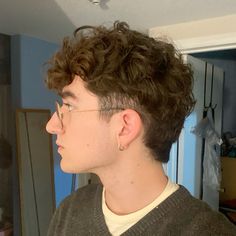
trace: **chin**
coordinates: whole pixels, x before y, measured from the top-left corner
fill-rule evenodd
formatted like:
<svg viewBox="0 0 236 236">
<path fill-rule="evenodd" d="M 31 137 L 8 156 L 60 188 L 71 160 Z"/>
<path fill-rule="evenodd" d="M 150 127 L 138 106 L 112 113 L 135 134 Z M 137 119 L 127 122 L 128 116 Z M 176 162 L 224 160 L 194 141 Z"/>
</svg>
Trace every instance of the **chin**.
<svg viewBox="0 0 236 236">
<path fill-rule="evenodd" d="M 75 165 L 67 163 L 64 162 L 66 161 L 61 160 L 60 165 L 61 169 L 63 172 L 71 174 L 76 174 L 87 173 L 90 171 L 87 171 L 81 168 L 75 168 Z"/>
<path fill-rule="evenodd" d="M 62 159 L 60 165 L 62 171 L 66 173 L 73 174 L 74 173 L 78 173 L 72 165 L 69 165 L 65 163 L 64 164 Z"/>
</svg>

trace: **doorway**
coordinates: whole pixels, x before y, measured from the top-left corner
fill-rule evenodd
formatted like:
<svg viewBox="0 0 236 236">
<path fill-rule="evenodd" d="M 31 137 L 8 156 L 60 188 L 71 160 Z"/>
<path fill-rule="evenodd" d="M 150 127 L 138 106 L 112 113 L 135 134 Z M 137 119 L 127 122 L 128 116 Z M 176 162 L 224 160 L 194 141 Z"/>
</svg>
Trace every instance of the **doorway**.
<svg viewBox="0 0 236 236">
<path fill-rule="evenodd" d="M 236 179 L 236 49 L 229 50 L 222 50 L 206 52 L 194 53 L 190 54 L 196 58 L 197 58 L 220 67 L 225 71 L 225 76 L 223 94 L 223 104 L 222 127 L 222 138 L 224 142 L 221 146 L 221 164 L 222 176 L 221 187 L 219 191 L 219 210 L 225 214 L 233 223 L 236 223 L 236 189 L 235 185 Z"/>
<path fill-rule="evenodd" d="M 12 232 L 13 222 L 13 180 L 12 175 L 13 163 L 13 159 L 12 152 L 13 154 L 12 145 L 12 116 L 10 88 L 11 87 L 10 70 L 10 36 L 0 34 L 0 232 Z"/>
</svg>

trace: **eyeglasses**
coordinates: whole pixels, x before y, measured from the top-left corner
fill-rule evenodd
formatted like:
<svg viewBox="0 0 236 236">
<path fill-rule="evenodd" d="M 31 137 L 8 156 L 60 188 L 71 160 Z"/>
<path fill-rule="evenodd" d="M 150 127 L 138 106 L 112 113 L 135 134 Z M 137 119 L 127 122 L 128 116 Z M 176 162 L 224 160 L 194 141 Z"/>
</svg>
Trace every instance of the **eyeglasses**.
<svg viewBox="0 0 236 236">
<path fill-rule="evenodd" d="M 62 104 L 61 106 L 57 100 L 55 103 L 56 109 L 56 113 L 61 125 L 61 128 L 63 128 L 63 118 L 64 114 L 70 112 L 70 113 L 75 112 L 87 112 L 102 111 L 118 110 L 124 110 L 124 108 L 116 107 L 117 108 L 112 108 L 96 109 L 80 110 L 75 109 L 71 111 L 69 110 L 65 112 L 62 112 Z"/>
</svg>

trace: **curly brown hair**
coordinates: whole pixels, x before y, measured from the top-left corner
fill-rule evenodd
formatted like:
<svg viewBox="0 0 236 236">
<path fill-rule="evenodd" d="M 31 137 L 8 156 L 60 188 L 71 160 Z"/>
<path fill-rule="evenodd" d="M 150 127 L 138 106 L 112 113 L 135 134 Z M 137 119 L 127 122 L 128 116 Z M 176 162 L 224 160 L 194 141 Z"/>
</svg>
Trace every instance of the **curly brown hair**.
<svg viewBox="0 0 236 236">
<path fill-rule="evenodd" d="M 149 148 L 155 159 L 166 163 L 169 159 L 169 154 L 171 146 L 177 139 L 183 126 L 184 121 L 191 111 L 195 103 L 192 92 L 193 80 L 192 71 L 189 65 L 184 63 L 181 56 L 171 43 L 158 39 L 151 38 L 141 33 L 130 29 L 127 23 L 121 22 L 115 22 L 111 29 L 102 26 L 96 27 L 86 26 L 79 28 L 75 31 L 74 37 L 64 39 L 62 48 L 50 59 L 46 82 L 49 89 L 53 89 L 60 93 L 63 87 L 71 83 L 75 75 L 79 75 L 85 82 L 87 89 L 98 96 L 101 109 L 115 107 L 131 108 L 137 111 L 141 118 L 145 128 L 145 134 L 143 138 L 144 144 Z M 102 115 L 110 118 L 115 111 L 101 111 Z"/>
</svg>

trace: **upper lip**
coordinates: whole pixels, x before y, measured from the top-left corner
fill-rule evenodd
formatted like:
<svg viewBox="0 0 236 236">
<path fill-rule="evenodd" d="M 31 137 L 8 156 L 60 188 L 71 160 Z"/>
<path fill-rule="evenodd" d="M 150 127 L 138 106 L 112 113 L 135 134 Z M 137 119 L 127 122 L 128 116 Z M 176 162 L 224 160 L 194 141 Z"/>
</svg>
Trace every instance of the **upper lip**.
<svg viewBox="0 0 236 236">
<path fill-rule="evenodd" d="M 56 145 L 59 147 L 64 147 L 57 141 L 56 140 Z"/>
</svg>

